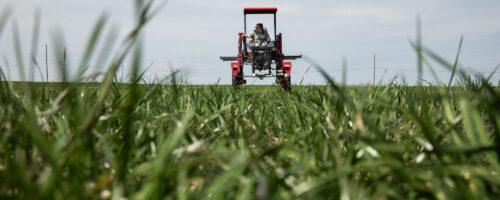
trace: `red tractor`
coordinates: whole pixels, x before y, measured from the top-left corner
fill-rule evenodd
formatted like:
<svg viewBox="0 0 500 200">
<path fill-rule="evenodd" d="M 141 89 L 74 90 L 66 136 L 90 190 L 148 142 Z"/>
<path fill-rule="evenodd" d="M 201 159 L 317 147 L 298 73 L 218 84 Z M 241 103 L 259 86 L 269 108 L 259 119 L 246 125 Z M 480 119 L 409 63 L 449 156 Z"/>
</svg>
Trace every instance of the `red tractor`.
<svg viewBox="0 0 500 200">
<path fill-rule="evenodd" d="M 269 42 L 267 46 L 260 46 L 254 45 L 253 40 L 247 41 L 246 35 L 239 33 L 238 50 L 238 57 L 225 57 L 221 56 L 220 59 L 224 61 L 238 61 L 231 63 L 232 77 L 232 85 L 235 87 L 246 83 L 245 77 L 250 77 L 262 79 L 269 77 L 276 77 L 276 82 L 286 91 L 290 91 L 291 81 L 291 76 L 292 62 L 285 62 L 285 60 L 295 60 L 302 57 L 301 55 L 284 55 L 282 51 L 282 34 L 280 33 L 274 36 L 274 41 Z M 276 33 L 276 18 L 277 8 L 244 8 L 244 33 L 246 33 L 246 15 L 251 14 L 274 14 L 274 33 Z M 244 65 L 252 65 L 252 76 L 245 76 L 243 72 Z M 255 73 L 257 69 L 260 73 Z M 273 70 L 275 71 L 273 75 Z"/>
</svg>

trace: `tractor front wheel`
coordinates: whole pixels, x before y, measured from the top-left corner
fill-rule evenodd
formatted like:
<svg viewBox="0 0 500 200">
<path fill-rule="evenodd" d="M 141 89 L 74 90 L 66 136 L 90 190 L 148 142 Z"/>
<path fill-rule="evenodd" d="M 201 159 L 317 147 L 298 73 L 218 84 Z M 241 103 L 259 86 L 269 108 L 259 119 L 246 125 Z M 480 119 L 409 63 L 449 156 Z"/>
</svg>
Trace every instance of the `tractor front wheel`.
<svg viewBox="0 0 500 200">
<path fill-rule="evenodd" d="M 237 78 L 238 77 L 233 76 L 232 79 L 232 84 L 233 88 L 236 88 L 237 87 L 239 82 Z"/>
<path fill-rule="evenodd" d="M 280 84 L 280 85 L 284 90 L 288 92 L 291 91 L 291 81 L 290 77 L 285 78 L 277 79 L 278 84 Z"/>
<path fill-rule="evenodd" d="M 243 84 L 245 84 L 245 80 L 240 77 L 232 76 L 232 84 L 233 88 L 236 88 Z"/>
</svg>

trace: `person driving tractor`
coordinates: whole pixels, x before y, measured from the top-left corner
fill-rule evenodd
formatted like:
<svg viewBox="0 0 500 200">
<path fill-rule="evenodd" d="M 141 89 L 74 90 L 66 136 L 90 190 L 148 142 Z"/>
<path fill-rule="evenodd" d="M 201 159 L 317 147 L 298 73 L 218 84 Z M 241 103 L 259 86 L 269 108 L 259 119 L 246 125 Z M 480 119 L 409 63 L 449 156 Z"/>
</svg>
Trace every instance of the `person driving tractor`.
<svg viewBox="0 0 500 200">
<path fill-rule="evenodd" d="M 268 7 L 264 8 L 244 8 L 243 11 L 244 32 L 238 32 L 238 52 L 237 56 L 221 56 L 220 59 L 224 61 L 234 61 L 236 62 L 231 62 L 232 84 L 235 88 L 246 83 L 245 77 L 250 77 L 244 73 L 244 66 L 251 66 L 252 77 L 261 79 L 269 77 L 275 77 L 278 84 L 286 91 L 290 91 L 292 63 L 290 62 L 285 62 L 285 60 L 295 60 L 302 57 L 301 55 L 284 55 L 282 51 L 282 34 L 277 32 L 276 25 L 276 14 L 278 9 L 274 7 Z M 262 23 L 256 24 L 254 31 L 249 31 L 247 35 L 247 15 L 273 15 L 274 20 L 274 24 L 272 33 L 274 38 L 271 40 L 270 34 L 264 27 Z M 251 43 L 248 43 L 247 38 L 251 38 L 252 39 Z"/>
<path fill-rule="evenodd" d="M 270 42 L 272 41 L 266 29 L 264 29 L 264 27 L 262 23 L 257 23 L 255 29 L 253 33 L 249 34 L 244 33 L 240 32 L 240 34 L 244 34 L 242 35 L 249 38 L 252 38 L 254 41 L 255 46 L 267 46 L 269 41 Z"/>
</svg>

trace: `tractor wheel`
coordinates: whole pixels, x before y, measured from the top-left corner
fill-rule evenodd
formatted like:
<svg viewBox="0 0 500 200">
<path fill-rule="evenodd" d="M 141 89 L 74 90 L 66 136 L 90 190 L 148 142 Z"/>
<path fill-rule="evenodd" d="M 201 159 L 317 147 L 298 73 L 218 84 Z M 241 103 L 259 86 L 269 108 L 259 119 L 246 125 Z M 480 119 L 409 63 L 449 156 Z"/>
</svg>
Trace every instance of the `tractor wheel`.
<svg viewBox="0 0 500 200">
<path fill-rule="evenodd" d="M 287 77 L 285 81 L 286 85 L 285 83 L 286 86 L 284 88 L 285 91 L 290 92 L 291 90 L 291 81 L 289 76 L 288 79 Z"/>
<path fill-rule="evenodd" d="M 233 88 L 237 88 L 238 87 L 242 84 L 242 80 L 240 78 L 233 76 L 232 79 L 232 84 Z"/>
<path fill-rule="evenodd" d="M 237 78 L 233 76 L 232 79 L 232 84 L 233 88 L 236 88 L 238 86 L 238 82 Z"/>
<path fill-rule="evenodd" d="M 288 92 L 292 90 L 291 89 L 290 78 L 288 77 L 289 78 L 284 78 L 280 80 L 277 80 L 278 84 L 286 91 Z"/>
</svg>

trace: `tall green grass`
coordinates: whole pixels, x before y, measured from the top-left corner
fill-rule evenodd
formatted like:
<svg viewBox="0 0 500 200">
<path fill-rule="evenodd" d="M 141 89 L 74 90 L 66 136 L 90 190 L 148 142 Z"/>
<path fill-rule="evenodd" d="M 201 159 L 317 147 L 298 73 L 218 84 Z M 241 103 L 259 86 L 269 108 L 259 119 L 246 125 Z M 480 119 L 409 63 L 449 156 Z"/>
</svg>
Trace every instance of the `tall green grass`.
<svg viewBox="0 0 500 200">
<path fill-rule="evenodd" d="M 445 84 L 408 86 L 395 84 L 361 87 L 338 85 L 323 72 L 330 85 L 324 86 L 293 86 L 291 92 L 284 92 L 277 86 L 247 86 L 234 90 L 229 86 L 210 85 L 206 86 L 180 85 L 175 75 L 147 84 L 138 84 L 143 79 L 138 67 L 141 56 L 141 32 L 156 10 L 151 3 L 139 4 L 137 25 L 122 44 L 121 50 L 113 58 L 101 83 L 40 83 L 8 82 L 2 71 L 0 86 L 0 198 L 7 199 L 241 199 L 497 199 L 500 194 L 500 137 L 500 90 L 488 82 L 491 77 L 471 77 L 433 52 L 418 45 L 413 45 L 422 63 L 428 66 L 431 59 L 457 72 L 460 82 L 455 86 Z M 103 16 L 97 22 L 74 80 L 79 81 L 94 52 L 106 20 Z M 134 76 L 127 84 L 114 82 L 117 70 L 126 58 L 134 59 Z M 0 32 L 5 24 L 7 13 L 0 16 Z"/>
</svg>

